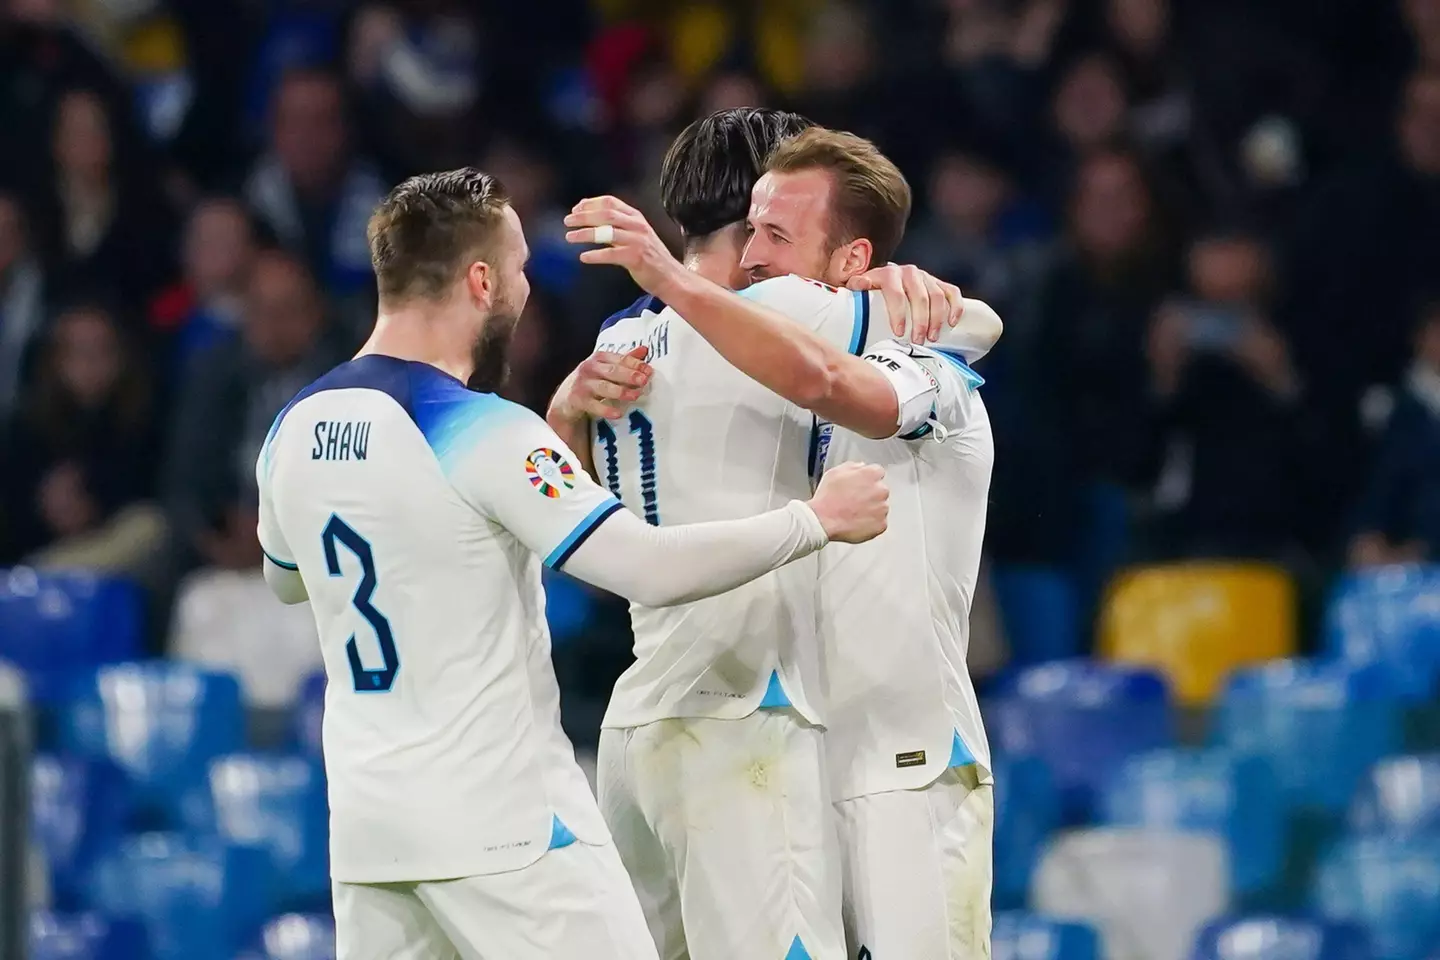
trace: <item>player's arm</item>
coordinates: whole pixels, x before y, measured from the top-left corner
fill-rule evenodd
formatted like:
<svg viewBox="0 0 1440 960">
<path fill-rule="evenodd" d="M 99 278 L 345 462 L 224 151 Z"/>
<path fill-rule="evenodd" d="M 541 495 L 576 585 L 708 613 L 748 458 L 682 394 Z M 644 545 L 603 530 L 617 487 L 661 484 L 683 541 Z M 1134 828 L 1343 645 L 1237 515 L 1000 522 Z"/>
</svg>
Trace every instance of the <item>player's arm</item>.
<svg viewBox="0 0 1440 960">
<path fill-rule="evenodd" d="M 257 534 L 263 553 L 262 568 L 265 581 L 279 600 L 288 605 L 305 602 L 309 599 L 301 574 L 278 523 L 270 496 L 270 458 L 273 438 L 268 438 L 257 461 L 256 474 L 259 498 Z"/>
<path fill-rule="evenodd" d="M 858 543 L 883 531 L 887 496 L 879 467 L 846 467 L 808 503 L 795 501 L 780 509 L 744 519 L 655 528 L 629 513 L 610 493 L 570 466 L 573 454 L 545 424 L 528 412 L 517 410 L 512 421 L 497 429 L 451 479 L 470 505 L 503 526 L 554 569 L 561 569 L 587 582 L 647 606 L 666 606 L 723 593 L 819 549 L 832 539 Z"/>
<path fill-rule="evenodd" d="M 865 343 L 863 332 L 851 339 L 847 330 L 847 350 L 771 308 L 762 295 L 738 296 L 685 269 L 671 256 L 639 212 L 613 197 L 582 201 L 566 220 L 571 242 L 593 242 L 596 226 L 603 226 L 612 236 L 608 246 L 581 254 L 586 263 L 612 263 L 626 267 L 639 284 L 672 307 L 731 364 L 768 389 L 834 423 L 870 438 L 885 438 L 915 430 L 928 418 L 927 377 L 922 370 L 891 358 L 880 364 L 854 356 Z M 816 287 L 814 292 L 871 308 L 865 293 L 844 294 Z M 805 284 L 797 278 L 781 278 L 766 283 Z M 793 319 L 807 320 L 786 310 Z"/>
</svg>

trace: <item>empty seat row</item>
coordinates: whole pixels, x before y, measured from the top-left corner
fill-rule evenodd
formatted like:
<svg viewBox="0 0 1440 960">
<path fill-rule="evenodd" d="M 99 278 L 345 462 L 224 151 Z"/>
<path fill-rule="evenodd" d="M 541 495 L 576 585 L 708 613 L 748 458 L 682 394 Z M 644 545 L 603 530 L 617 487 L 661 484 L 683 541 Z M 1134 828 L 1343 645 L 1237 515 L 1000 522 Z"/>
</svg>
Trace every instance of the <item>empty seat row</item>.
<svg viewBox="0 0 1440 960">
<path fill-rule="evenodd" d="M 1221 917 L 1203 926 L 1187 956 L 1188 960 L 1373 960 L 1364 931 L 1354 925 L 1310 918 L 1258 915 Z M 1104 960 L 1108 955 L 1096 929 L 1087 923 L 1043 914 L 1014 911 L 995 914 L 991 946 L 993 960 Z"/>
<path fill-rule="evenodd" d="M 1334 661 L 1281 660 L 1235 672 L 1212 716 L 1211 743 L 1268 764 L 1286 806 L 1338 813 L 1346 808 L 1365 772 L 1382 757 L 1402 752 L 1404 703 L 1381 668 Z M 1161 676 L 1144 667 L 1071 659 L 1023 669 L 1001 686 L 986 710 L 987 730 L 997 756 L 1038 756 L 1051 770 L 1061 794 L 1064 821 L 1078 824 L 1093 819 L 1102 792 L 1132 756 L 1175 744 L 1175 717 L 1168 689 Z"/>
<path fill-rule="evenodd" d="M 1207 937 L 1205 921 L 1225 910 L 1230 899 L 1224 846 L 1218 838 L 1204 834 L 1104 827 L 1067 831 L 1049 844 L 1034 877 L 1030 901 L 1035 910 L 1058 917 L 1088 922 L 1100 933 L 1108 960 L 1184 960 L 1188 957 L 1272 956 L 1286 960 L 1314 955 L 1312 938 L 1295 933 L 1235 932 Z M 1409 838 L 1389 836 L 1356 837 L 1343 840 L 1325 854 L 1311 893 L 1309 908 L 1315 915 L 1361 932 L 1372 960 L 1432 960 L 1440 941 L 1440 834 Z M 1337 935 L 1334 950 L 1318 956 L 1343 957 L 1360 949 L 1357 938 Z M 1194 953 L 1197 938 L 1203 948 Z"/>
</svg>

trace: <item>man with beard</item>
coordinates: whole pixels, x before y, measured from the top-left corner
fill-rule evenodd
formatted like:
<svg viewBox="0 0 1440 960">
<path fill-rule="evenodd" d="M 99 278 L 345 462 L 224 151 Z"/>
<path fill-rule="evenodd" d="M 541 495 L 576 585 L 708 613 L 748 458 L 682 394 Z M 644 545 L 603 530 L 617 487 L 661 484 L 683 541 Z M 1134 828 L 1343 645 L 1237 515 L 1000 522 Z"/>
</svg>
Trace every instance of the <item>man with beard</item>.
<svg viewBox="0 0 1440 960">
<path fill-rule="evenodd" d="M 951 292 L 941 291 L 939 308 L 890 312 L 886 297 L 786 276 L 731 295 L 715 285 L 744 286 L 741 262 L 751 190 L 770 153 L 809 124 L 792 114 L 761 110 L 723 111 L 690 125 L 671 148 L 661 173 L 662 199 L 685 236 L 685 263 L 674 260 L 639 213 L 612 196 L 584 200 L 567 217 L 570 242 L 604 244 L 581 255 L 584 262 L 624 265 L 650 295 L 606 322 L 598 337 L 599 355 L 563 386 L 550 410 L 551 424 L 585 444 L 583 414 L 594 414 L 594 469 L 619 497 L 653 523 L 712 521 L 743 515 L 811 489 L 811 467 L 822 457 L 815 416 L 875 438 L 927 436 L 954 388 L 888 336 L 919 322 L 911 337 L 930 338 L 925 315 L 939 318 L 938 339 L 986 351 L 1000 330 L 993 312 L 973 300 L 952 329 Z M 602 729 L 598 777 L 601 806 L 645 906 L 663 958 L 789 957 L 793 960 L 832 960 L 846 956 L 841 922 L 840 855 L 835 843 L 821 733 L 828 716 L 821 691 L 814 563 L 803 563 L 719 597 L 661 610 L 632 605 L 636 662 L 618 681 Z M 851 206 L 863 210 L 843 245 L 847 282 L 889 258 L 902 234 L 911 196 L 902 176 L 872 148 L 871 181 Z"/>
<path fill-rule="evenodd" d="M 586 957 L 601 960 L 653 960 L 657 955 L 638 902 L 560 723 L 540 576 L 542 563 L 652 607 L 685 602 L 734 588 L 836 540 L 863 541 L 883 531 L 886 493 L 878 469 L 856 466 L 840 471 L 809 500 L 733 521 L 656 530 L 571 465 L 576 457 L 540 419 L 517 405 L 466 388 L 465 382 L 503 369 L 503 351 L 529 293 L 523 269 L 528 253 L 518 217 L 495 179 L 469 168 L 412 178 L 393 190 L 371 218 L 368 234 L 380 303 L 375 330 L 359 354 L 301 391 L 276 418 L 257 464 L 265 577 L 282 601 L 313 605 L 327 676 L 323 739 L 331 816 L 331 867 L 339 960 Z"/>
</svg>

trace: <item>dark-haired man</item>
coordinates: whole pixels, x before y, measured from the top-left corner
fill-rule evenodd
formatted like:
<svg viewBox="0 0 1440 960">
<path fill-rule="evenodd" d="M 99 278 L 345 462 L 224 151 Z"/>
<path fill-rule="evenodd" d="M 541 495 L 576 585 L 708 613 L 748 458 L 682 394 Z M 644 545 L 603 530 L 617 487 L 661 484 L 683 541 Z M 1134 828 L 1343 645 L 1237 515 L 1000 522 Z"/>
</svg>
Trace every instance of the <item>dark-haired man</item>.
<svg viewBox="0 0 1440 960">
<path fill-rule="evenodd" d="M 578 413 L 598 409 L 593 442 L 595 469 L 616 494 L 655 524 L 730 517 L 810 488 L 810 465 L 818 459 L 816 415 L 876 438 L 929 432 L 940 384 L 898 344 L 879 346 L 894 318 L 903 332 L 905 312 L 891 318 L 883 296 L 789 277 L 751 288 L 738 298 L 715 284 L 743 285 L 740 261 L 747 237 L 748 192 L 774 149 L 809 124 L 773 110 L 718 113 L 691 126 L 673 146 L 662 171 L 662 198 L 685 235 L 685 268 L 673 260 L 638 213 L 613 197 L 582 201 L 567 219 L 572 242 L 600 242 L 582 261 L 624 265 L 651 295 L 607 321 L 597 343 L 605 357 L 573 376 L 552 405 L 551 421 L 584 444 Z M 821 736 L 824 721 L 814 600 L 817 569 L 806 563 L 722 596 L 664 611 L 632 606 L 637 663 L 619 680 L 603 725 L 599 769 L 601 803 L 665 957 L 777 956 L 820 960 L 845 956 L 835 842 Z M 909 188 L 890 164 L 891 189 L 867 195 L 876 215 L 868 231 L 898 240 L 909 209 Z M 933 312 L 924 293 L 912 315 L 924 340 L 935 317 L 946 339 L 970 335 L 971 326 L 948 328 L 959 292 L 947 287 Z M 892 251 L 855 236 L 856 276 Z M 980 353 L 994 340 L 983 310 L 976 310 L 982 330 Z M 645 369 L 627 369 L 641 352 Z M 619 383 L 591 383 L 597 373 Z"/>
<path fill-rule="evenodd" d="M 541 562 L 638 602 L 662 606 L 722 592 L 816 551 L 831 539 L 866 539 L 884 529 L 885 491 L 875 468 L 847 469 L 809 500 L 730 522 L 655 530 L 624 510 L 614 497 L 571 466 L 575 456 L 539 418 L 515 404 L 465 388 L 474 376 L 503 371 L 503 351 L 530 291 L 522 269 L 528 254 L 520 222 L 499 183 L 481 172 L 466 169 L 412 178 L 394 189 L 371 217 L 368 236 L 380 300 L 375 330 L 359 355 L 303 389 L 276 418 L 256 466 L 266 577 L 282 601 L 312 603 L 328 680 L 323 735 L 331 821 L 331 864 L 340 960 L 520 960 L 562 957 L 651 960 L 657 955 L 634 893 L 560 724 L 541 579 Z"/>
</svg>

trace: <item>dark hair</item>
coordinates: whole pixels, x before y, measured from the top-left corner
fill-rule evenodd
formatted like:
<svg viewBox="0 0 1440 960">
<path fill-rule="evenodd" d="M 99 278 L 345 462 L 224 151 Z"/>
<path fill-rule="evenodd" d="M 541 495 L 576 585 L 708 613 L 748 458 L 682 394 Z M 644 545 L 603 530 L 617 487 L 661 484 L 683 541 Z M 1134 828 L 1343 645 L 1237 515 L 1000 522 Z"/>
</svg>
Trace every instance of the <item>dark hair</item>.
<svg viewBox="0 0 1440 960">
<path fill-rule="evenodd" d="M 747 218 L 753 186 L 763 173 L 767 159 L 782 142 L 813 126 L 811 122 L 795 113 L 765 108 L 746 107 L 717 112 L 687 125 L 671 146 L 664 159 L 660 177 L 661 202 L 668 216 L 678 225 L 687 241 L 703 237 Z"/>
<path fill-rule="evenodd" d="M 883 263 L 892 259 L 904 234 L 912 203 L 911 190 L 903 174 L 873 143 L 854 134 L 816 127 L 788 141 L 774 152 L 767 163 L 767 170 L 777 172 L 798 172 L 815 169 L 827 172 L 834 179 L 830 237 L 831 249 L 863 237 L 871 242 L 875 263 Z"/>
<path fill-rule="evenodd" d="M 368 223 L 367 234 L 380 299 L 392 302 L 414 299 L 438 300 L 470 262 L 491 255 L 504 208 L 509 204 L 509 196 L 497 178 L 469 166 L 459 169 L 415 176 L 395 187 L 379 205 Z"/>
<path fill-rule="evenodd" d="M 71 438 L 77 425 L 74 418 L 75 406 L 61 380 L 59 366 L 62 327 L 72 318 L 86 316 L 101 318 L 113 333 L 119 355 L 117 379 L 110 400 L 115 428 L 132 433 L 144 431 L 151 409 L 152 398 L 148 373 L 133 335 L 119 319 L 108 298 L 97 292 L 85 291 L 67 300 L 53 315 L 46 327 L 37 360 L 36 377 L 28 409 L 30 421 L 43 433 L 62 444 Z"/>
</svg>

